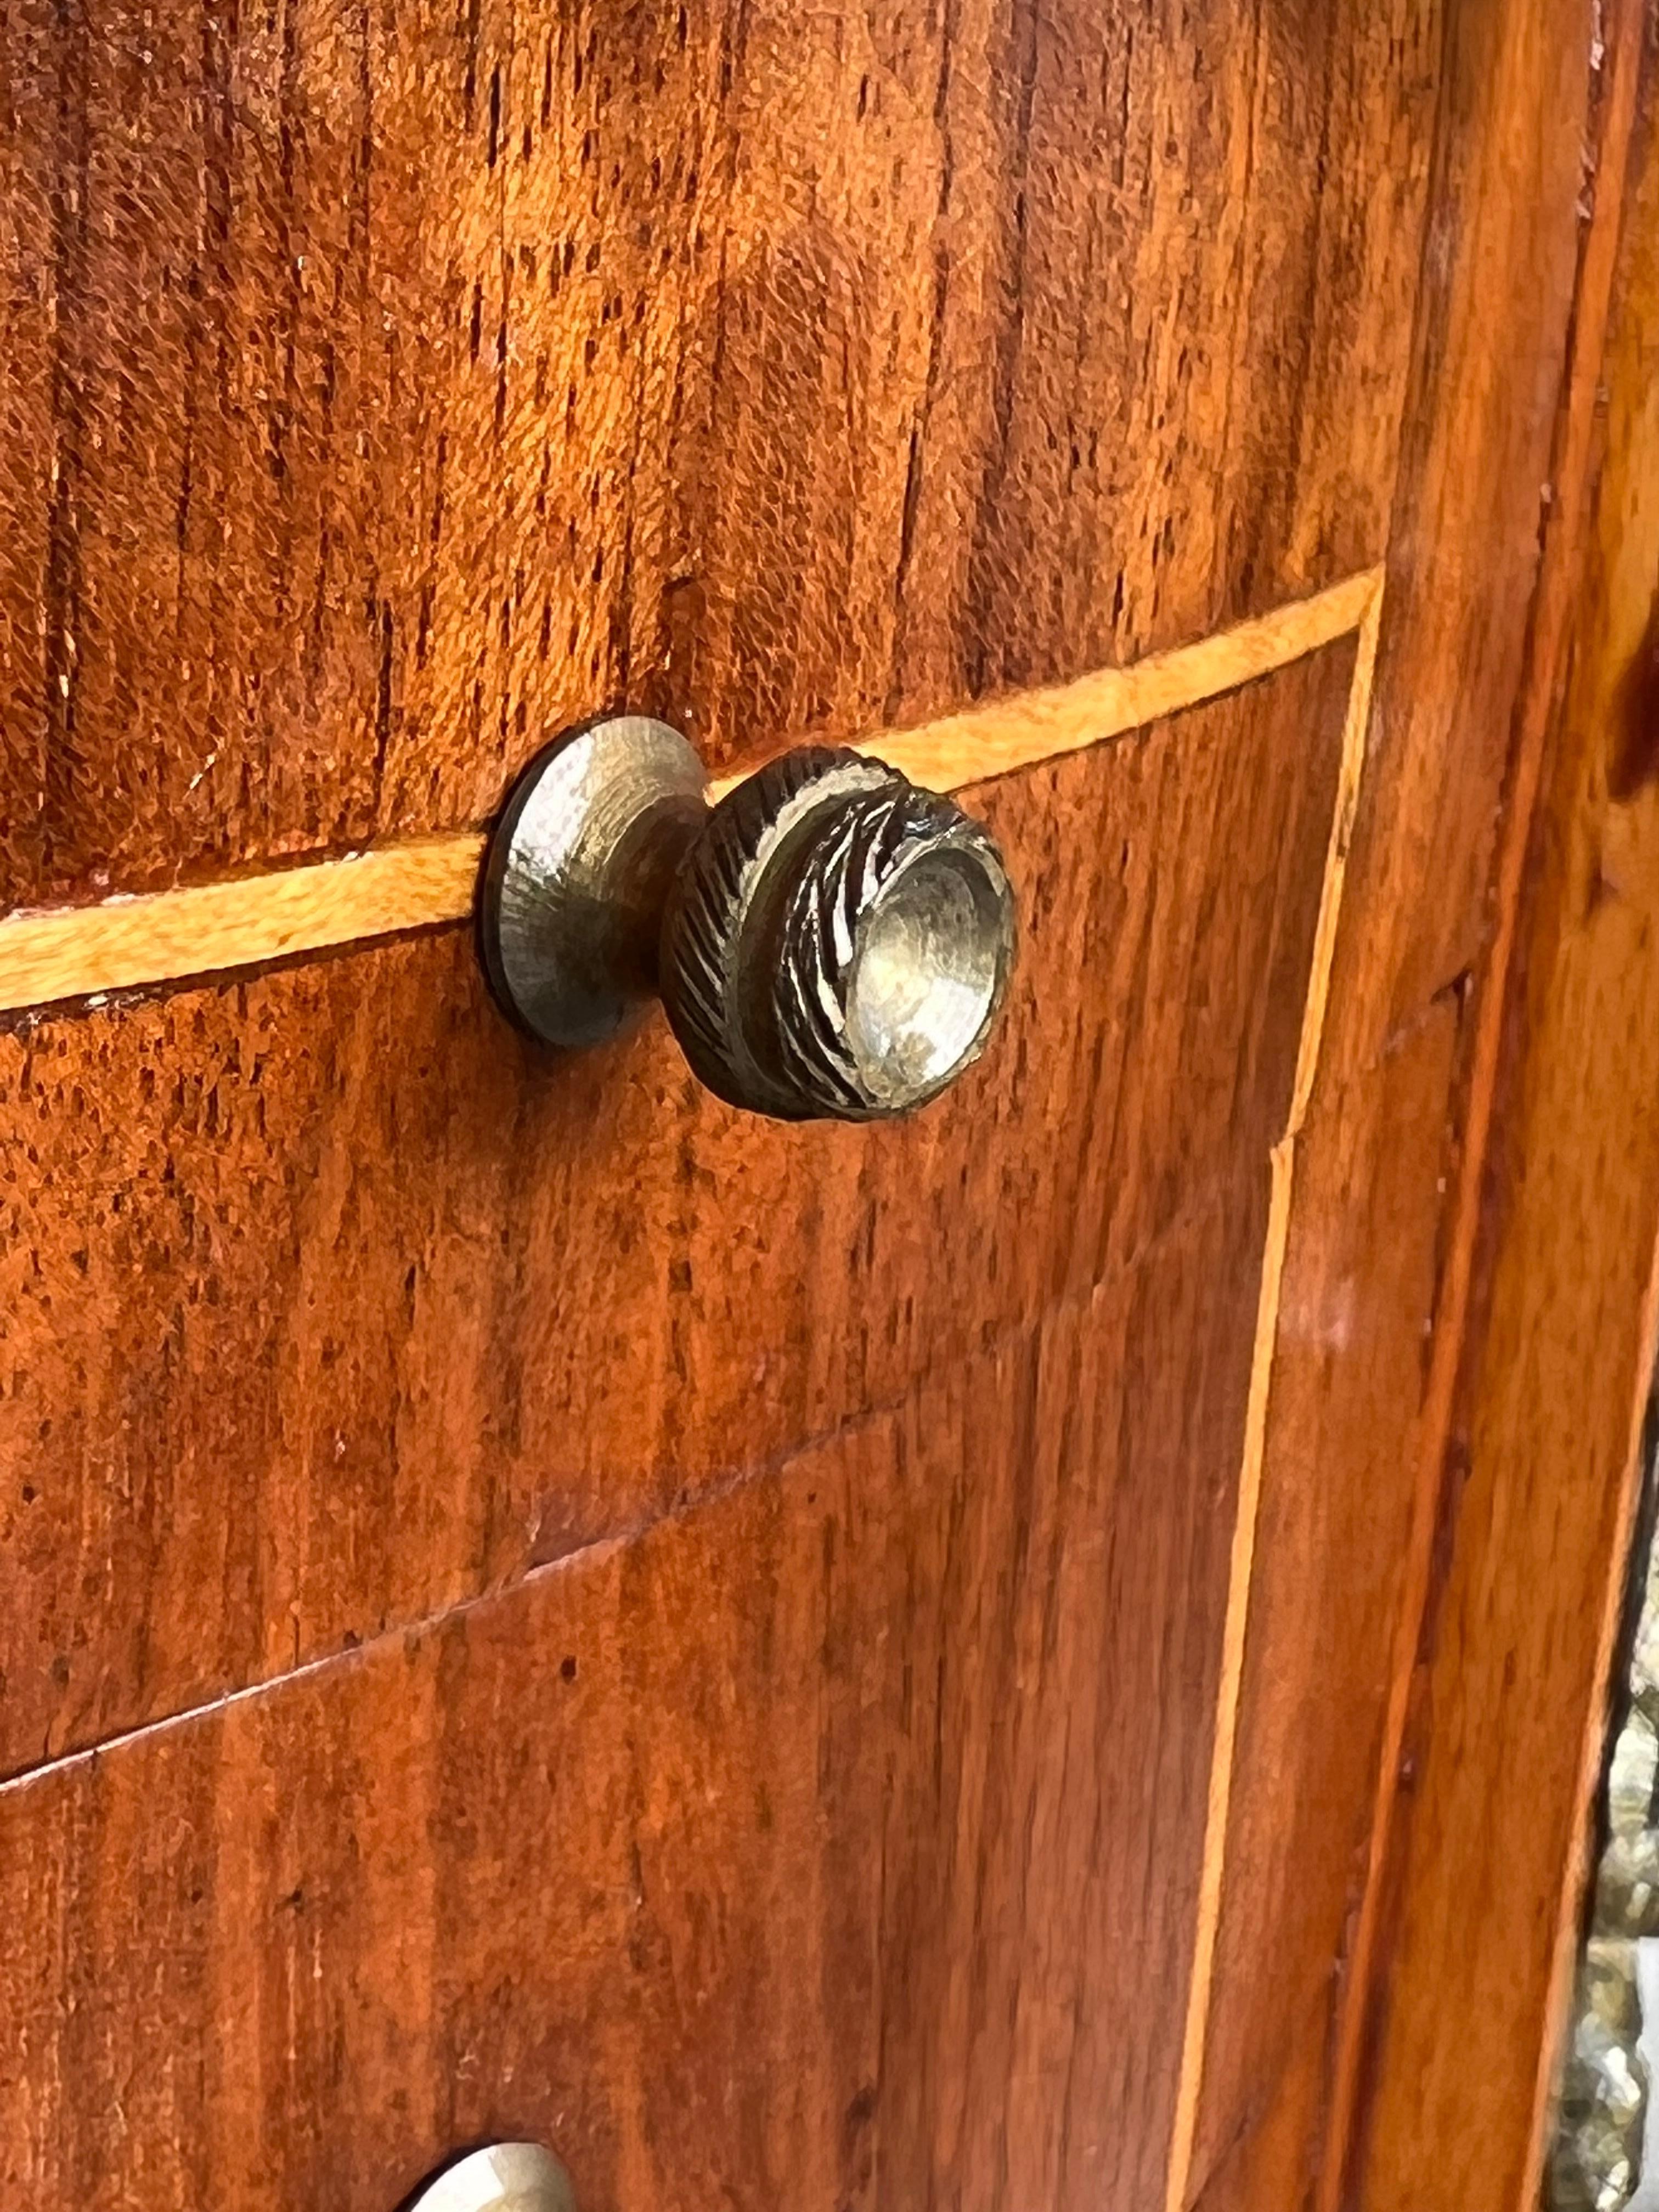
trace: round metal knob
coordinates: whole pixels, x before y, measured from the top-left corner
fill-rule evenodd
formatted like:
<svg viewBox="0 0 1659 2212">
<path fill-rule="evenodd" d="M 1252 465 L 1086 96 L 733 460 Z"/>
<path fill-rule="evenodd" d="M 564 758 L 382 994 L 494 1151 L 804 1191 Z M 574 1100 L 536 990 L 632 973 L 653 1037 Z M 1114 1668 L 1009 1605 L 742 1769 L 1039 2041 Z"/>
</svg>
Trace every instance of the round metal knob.
<svg viewBox="0 0 1659 2212">
<path fill-rule="evenodd" d="M 560 2162 L 539 2145 L 526 2142 L 495 2144 L 460 2159 L 419 2191 L 407 2207 L 407 2212 L 575 2212 L 575 2201 L 568 2174 Z"/>
<path fill-rule="evenodd" d="M 906 1112 L 936 1095 L 980 1054 L 1003 996 L 1013 946 L 1013 900 L 1001 858 L 988 831 L 948 799 L 917 788 L 886 764 L 847 752 L 808 747 L 775 760 L 724 799 L 678 869 L 662 921 L 660 987 L 670 1020 L 695 1073 L 728 1101 L 782 1118 L 866 1119 Z"/>
<path fill-rule="evenodd" d="M 498 999 L 519 1022 L 548 1043 L 571 1048 L 617 1033 L 658 994 L 694 1073 L 730 1103 L 781 1119 L 875 1119 L 906 1113 L 939 1094 L 981 1054 L 1004 999 L 1015 949 L 1014 895 L 991 834 L 949 799 L 919 788 L 887 764 L 845 750 L 809 746 L 775 759 L 707 811 L 696 757 L 678 732 L 643 718 L 618 718 L 576 731 L 533 762 L 508 800 L 486 867 L 480 926 L 484 963 Z"/>
</svg>

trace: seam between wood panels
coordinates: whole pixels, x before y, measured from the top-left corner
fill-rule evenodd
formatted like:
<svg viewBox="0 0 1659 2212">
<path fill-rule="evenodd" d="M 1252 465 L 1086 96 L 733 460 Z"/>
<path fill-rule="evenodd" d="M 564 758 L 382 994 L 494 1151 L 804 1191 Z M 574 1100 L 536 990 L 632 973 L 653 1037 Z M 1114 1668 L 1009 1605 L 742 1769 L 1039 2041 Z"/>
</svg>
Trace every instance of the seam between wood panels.
<svg viewBox="0 0 1659 2212">
<path fill-rule="evenodd" d="M 131 989 L 169 984 L 468 920 L 473 909 L 485 833 L 469 830 L 222 882 L 107 900 L 94 905 L 21 911 L 0 919 L 0 1012 L 9 1013 Z M 1086 748 L 1225 695 L 1360 629 L 1379 585 L 1373 569 L 1200 641 L 1055 686 L 992 702 L 911 729 L 876 732 L 856 741 L 920 783 L 944 790 L 985 781 Z M 743 779 L 739 775 L 714 783 L 714 799 Z"/>
<path fill-rule="evenodd" d="M 1187 2212 L 1204 2073 L 1222 1900 L 1245 1649 L 1263 1472 L 1272 1367 L 1276 1350 L 1280 1291 L 1291 1215 L 1297 1148 L 1316 1081 L 1366 745 L 1382 608 L 1384 578 L 1379 570 L 1370 579 L 1342 733 L 1340 760 L 1289 1113 L 1285 1133 L 1271 1152 L 1271 1198 L 1262 1264 L 1231 1559 L 1187 2012 L 1167 2172 L 1164 2212 Z"/>
<path fill-rule="evenodd" d="M 1520 673 L 1511 702 L 1512 747 L 1491 894 L 1495 921 L 1486 953 L 1474 1029 L 1460 1169 L 1449 1204 L 1448 1255 L 1437 1289 L 1429 1370 L 1419 1418 L 1414 1501 L 1362 1886 L 1337 2020 L 1330 2100 L 1317 2154 L 1316 2212 L 1333 2212 L 1370 2194 L 1363 2168 L 1365 2091 L 1390 1865 L 1398 1849 L 1401 1777 L 1421 1638 L 1430 1610 L 1446 1453 L 1464 1366 L 1491 1133 L 1507 1023 L 1519 912 L 1562 658 L 1571 651 L 1568 620 L 1576 599 L 1583 504 L 1589 495 L 1595 409 L 1587 403 L 1601 374 L 1623 205 L 1623 191 L 1597 191 L 1572 289 L 1549 475 L 1554 490 L 1541 539 Z M 1592 149 L 1597 176 L 1621 178 L 1638 98 L 1644 9 L 1620 9 L 1610 34 L 1604 126 Z M 1534 2114 L 1534 2144 L 1543 2123 Z"/>
<path fill-rule="evenodd" d="M 786 1479 L 832 1440 L 862 1434 L 906 1413 L 939 1370 L 925 1362 L 893 1393 L 779 1445 L 759 1460 L 726 1466 L 658 1508 L 648 1504 L 625 1519 L 576 1539 L 567 1550 L 517 1565 L 487 1586 L 388 1620 L 355 1644 L 342 1644 L 227 1687 L 185 1694 L 188 1701 L 118 1726 L 106 1734 L 0 1768 L 0 1798 L 76 1765 L 88 1764 L 133 1742 L 271 1693 L 325 1669 L 347 1668 L 395 1642 L 422 1638 L 495 1601 L 511 1598 L 526 1586 L 638 1543 L 661 1529 L 684 1525 L 750 1486 Z M 1200 1186 L 1196 1195 L 1130 1252 L 1093 1279 L 1048 1297 L 1023 1319 L 994 1328 L 975 1343 L 969 1362 L 980 1368 L 1029 1347 L 1040 1352 L 1049 1331 L 1067 1320 L 1088 1316 L 1186 1236 L 1208 1208 L 1224 1208 L 1231 1201 L 1236 1179 L 1223 1174 Z"/>
</svg>

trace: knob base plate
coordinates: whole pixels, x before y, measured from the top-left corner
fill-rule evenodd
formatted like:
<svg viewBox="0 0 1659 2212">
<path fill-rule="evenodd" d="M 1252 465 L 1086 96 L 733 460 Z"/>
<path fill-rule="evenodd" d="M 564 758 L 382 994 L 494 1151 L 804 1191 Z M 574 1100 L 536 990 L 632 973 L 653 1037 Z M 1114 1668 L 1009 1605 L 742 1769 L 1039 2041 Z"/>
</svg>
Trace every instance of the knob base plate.
<svg viewBox="0 0 1659 2212">
<path fill-rule="evenodd" d="M 571 1050 L 602 1042 L 633 1027 L 656 995 L 659 922 L 672 876 L 707 817 L 702 764 L 685 738 L 666 725 L 641 715 L 605 718 L 565 733 L 538 754 L 514 786 L 486 856 L 478 921 L 481 956 L 494 995 L 518 1024 L 544 1043 Z"/>
</svg>

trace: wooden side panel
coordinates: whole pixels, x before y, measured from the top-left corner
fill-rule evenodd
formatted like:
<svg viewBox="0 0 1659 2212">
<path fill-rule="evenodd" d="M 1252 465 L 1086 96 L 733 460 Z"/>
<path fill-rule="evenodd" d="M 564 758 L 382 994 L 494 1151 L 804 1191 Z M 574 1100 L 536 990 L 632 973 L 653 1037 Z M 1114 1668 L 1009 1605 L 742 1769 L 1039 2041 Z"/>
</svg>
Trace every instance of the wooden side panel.
<svg viewBox="0 0 1659 2212">
<path fill-rule="evenodd" d="M 1588 149 L 1601 148 L 1616 11 L 1579 0 L 1560 8 L 1465 4 L 1446 11 L 1437 64 L 1442 86 L 1430 218 L 1374 704 L 1321 1078 L 1302 1142 L 1275 1363 L 1207 2055 L 1186 2203 L 1210 2212 L 1279 2212 L 1338 2203 L 1372 1958 L 1378 1805 L 1412 1786 L 1398 1764 L 1401 1668 L 1409 1668 L 1433 1518 L 1447 1378 L 1462 1334 L 1468 1265 L 1465 1175 L 1481 1147 L 1475 983 L 1492 956 L 1493 854 L 1513 777 L 1544 522 L 1570 495 L 1556 428 L 1577 300 Z M 1377 2210 L 1516 2203 L 1449 2164 L 1431 2189 L 1427 2172 L 1444 2145 L 1422 2126 L 1411 2065 L 1400 2075 L 1401 2120 L 1422 2153 L 1412 2182 L 1380 2191 Z M 1425 1960 L 1425 2003 L 1442 2023 L 1447 2083 L 1468 2073 L 1454 2045 L 1468 2028 Z M 1457 2119 L 1458 2144 L 1474 2160 L 1486 2154 L 1482 2130 Z M 1469 1904 L 1463 1942 L 1488 1925 Z"/>
<path fill-rule="evenodd" d="M 0 2187 L 32 2212 L 106 2212 L 142 2202 L 188 2212 L 382 2212 L 453 2145 L 494 2134 L 535 2133 L 560 2147 L 587 2203 L 631 2212 L 808 2205 L 1132 2212 L 1158 2198 L 1175 2086 L 1267 1187 L 1261 1167 L 1231 1178 L 1111 1284 L 1069 1299 L 1034 1331 L 928 1378 L 905 1401 L 626 1540 L 593 1547 L 442 1620 L 0 1790 Z"/>
<path fill-rule="evenodd" d="M 1339 959 L 1327 1080 L 1344 1081 L 1412 1030 L 1438 993 L 1462 988 L 1479 964 L 1491 933 L 1493 861 L 1511 763 L 1512 716 L 1523 678 L 1541 532 L 1558 493 L 1556 434 L 1583 231 L 1585 161 L 1601 140 L 1604 11 L 1600 0 L 1567 0 L 1543 9 L 1480 0 L 1446 11 L 1438 62 L 1442 88 L 1399 492 L 1389 536 L 1389 589 L 1373 721 L 1373 755 L 1354 842 L 1351 922 Z"/>
<path fill-rule="evenodd" d="M 1421 239 L 1438 12 L 1434 0 L 968 1 L 945 9 L 708 0 L 658 9 L 514 0 L 311 0 L 206 15 L 184 0 L 106 0 L 66 11 L 22 0 L 0 19 L 0 906 L 212 876 L 246 860 L 477 821 L 551 729 L 619 699 L 670 713 L 720 763 L 819 726 L 844 733 L 924 717 L 986 690 L 1058 678 L 1189 637 L 1373 563 L 1383 550 Z"/>
<path fill-rule="evenodd" d="M 1513 921 L 1517 957 L 1506 983 L 1475 1291 L 1437 1501 L 1437 1540 L 1416 1648 L 1373 1972 L 1352 2202 L 1370 2208 L 1507 2208 L 1534 2197 L 1555 1992 L 1576 1940 L 1577 1880 L 1600 1749 L 1611 1629 L 1622 1580 L 1638 1429 L 1654 1358 L 1655 1246 L 1659 1238 L 1659 1133 L 1650 1106 L 1659 1079 L 1659 837 L 1655 668 L 1659 560 L 1659 18 L 1634 5 L 1609 15 L 1606 126 L 1563 439 L 1584 455 L 1579 483 L 1548 537 L 1525 708 L 1538 740 L 1538 795 Z"/>
<path fill-rule="evenodd" d="M 659 1027 L 620 1051 L 556 1066 L 532 1054 L 488 1006 L 463 939 L 397 945 L 227 988 L 22 1027 L 0 1044 L 0 1741 L 9 1771 L 340 1648 L 662 1510 L 907 1394 L 918 1375 L 1020 1329 L 1054 1300 L 1116 1277 L 1249 1164 L 1260 1168 L 1287 1116 L 1354 652 L 1345 643 L 1228 700 L 979 793 L 1021 888 L 1024 951 L 1006 1030 L 986 1065 L 920 1121 L 882 1129 L 762 1126 L 697 1091 Z"/>
<path fill-rule="evenodd" d="M 1364 1882 L 1371 1815 L 1391 1687 L 1398 1619 L 1406 1595 L 1414 1492 L 1410 1478 L 1432 1323 L 1437 1250 L 1436 1153 L 1449 1166 L 1457 1009 L 1442 1005 L 1362 1090 L 1322 1099 L 1298 1145 L 1296 1194 L 1279 1311 L 1214 1983 L 1188 2203 L 1291 2212 L 1312 2190 L 1329 2105 L 1344 1965 Z"/>
</svg>

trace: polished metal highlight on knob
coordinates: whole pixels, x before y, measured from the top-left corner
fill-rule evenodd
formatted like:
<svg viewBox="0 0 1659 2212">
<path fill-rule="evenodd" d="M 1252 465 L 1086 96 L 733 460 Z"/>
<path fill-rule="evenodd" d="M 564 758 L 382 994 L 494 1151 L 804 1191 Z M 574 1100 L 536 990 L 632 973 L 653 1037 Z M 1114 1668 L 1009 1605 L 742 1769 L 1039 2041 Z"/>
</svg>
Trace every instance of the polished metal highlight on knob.
<svg viewBox="0 0 1659 2212">
<path fill-rule="evenodd" d="M 406 2212 L 577 2212 L 568 2174 L 557 2160 L 540 2146 L 528 2142 L 495 2144 L 460 2159 L 422 2189 L 409 2204 Z"/>
<path fill-rule="evenodd" d="M 678 732 L 644 717 L 622 717 L 584 726 L 546 749 L 519 780 L 490 844 L 479 918 L 483 963 L 500 1003 L 530 1033 L 555 1047 L 580 1047 L 620 1032 L 659 994 L 693 1072 L 730 1103 L 781 1119 L 872 1120 L 905 1113 L 934 1097 L 981 1054 L 1004 999 L 1015 949 L 1014 896 L 991 834 L 948 798 L 918 788 L 890 766 L 844 750 L 808 746 L 774 760 L 708 811 L 696 757 Z"/>
</svg>

